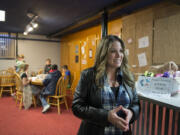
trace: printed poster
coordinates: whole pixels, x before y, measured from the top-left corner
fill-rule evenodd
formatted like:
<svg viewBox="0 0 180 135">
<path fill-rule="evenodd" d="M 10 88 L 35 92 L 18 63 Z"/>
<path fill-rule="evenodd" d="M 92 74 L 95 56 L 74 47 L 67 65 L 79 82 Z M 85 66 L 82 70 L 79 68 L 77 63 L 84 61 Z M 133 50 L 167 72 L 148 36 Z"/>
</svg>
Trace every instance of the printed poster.
<svg viewBox="0 0 180 135">
<path fill-rule="evenodd" d="M 138 57 L 139 67 L 143 67 L 147 65 L 147 61 L 146 54 L 144 53 L 140 53 L 142 54 L 138 54 Z"/>
<path fill-rule="evenodd" d="M 144 36 L 146 37 L 139 38 L 138 43 L 139 48 L 145 48 L 149 46 L 149 40 L 148 36 Z"/>
</svg>

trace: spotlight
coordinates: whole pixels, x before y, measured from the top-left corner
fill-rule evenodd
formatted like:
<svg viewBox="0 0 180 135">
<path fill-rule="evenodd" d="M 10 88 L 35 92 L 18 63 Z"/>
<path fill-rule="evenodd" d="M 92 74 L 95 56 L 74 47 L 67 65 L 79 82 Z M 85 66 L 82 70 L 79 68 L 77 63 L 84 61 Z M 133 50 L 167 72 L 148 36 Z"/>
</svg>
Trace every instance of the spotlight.
<svg viewBox="0 0 180 135">
<path fill-rule="evenodd" d="M 33 31 L 33 27 L 29 25 L 27 27 L 27 31 L 29 32 Z"/>
<path fill-rule="evenodd" d="M 26 31 L 22 34 L 27 35 L 28 35 L 28 31 L 27 33 Z"/>
<path fill-rule="evenodd" d="M 32 23 L 33 28 L 37 28 L 38 27 L 38 23 Z"/>
<path fill-rule="evenodd" d="M 27 15 L 31 20 L 28 25 L 27 25 L 23 34 L 26 35 L 30 32 L 31 32 L 36 28 L 38 27 L 38 23 L 36 23 L 36 21 L 38 17 L 37 15 L 32 13 L 33 12 L 28 12 Z"/>
</svg>

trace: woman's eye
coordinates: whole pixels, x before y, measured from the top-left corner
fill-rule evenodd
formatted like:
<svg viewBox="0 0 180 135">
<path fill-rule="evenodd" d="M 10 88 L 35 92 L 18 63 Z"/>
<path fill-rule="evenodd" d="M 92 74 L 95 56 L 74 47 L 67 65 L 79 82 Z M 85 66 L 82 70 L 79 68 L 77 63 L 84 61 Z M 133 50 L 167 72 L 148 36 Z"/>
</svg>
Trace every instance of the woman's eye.
<svg viewBox="0 0 180 135">
<path fill-rule="evenodd" d="M 121 53 L 123 53 L 123 50 L 120 50 Z"/>
<path fill-rule="evenodd" d="M 115 50 L 111 50 L 111 53 L 115 53 L 116 51 Z"/>
</svg>

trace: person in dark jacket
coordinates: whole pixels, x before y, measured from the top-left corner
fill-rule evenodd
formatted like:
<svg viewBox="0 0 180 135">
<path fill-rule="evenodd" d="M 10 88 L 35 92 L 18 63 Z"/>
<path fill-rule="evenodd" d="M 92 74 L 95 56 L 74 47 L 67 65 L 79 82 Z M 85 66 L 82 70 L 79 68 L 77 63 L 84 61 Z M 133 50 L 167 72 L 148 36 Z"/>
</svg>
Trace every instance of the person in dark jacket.
<svg viewBox="0 0 180 135">
<path fill-rule="evenodd" d="M 56 69 L 58 69 L 58 67 L 55 63 L 53 66 L 52 64 L 51 71 L 46 77 L 43 81 L 43 85 L 45 86 L 41 92 L 40 95 L 40 100 L 42 104 L 43 108 L 42 113 L 46 112 L 50 107 L 51 106 L 47 103 L 46 98 L 46 97 L 50 95 L 54 95 L 55 94 L 56 86 L 57 83 L 60 77 L 62 76 L 60 71 Z"/>
<path fill-rule="evenodd" d="M 140 111 L 140 106 L 137 94 L 135 88 L 133 77 L 128 68 L 128 64 L 127 57 L 125 54 L 125 47 L 123 41 L 116 36 L 110 35 L 102 39 L 97 49 L 95 63 L 94 67 L 82 71 L 79 83 L 74 94 L 74 97 L 72 105 L 73 114 L 82 119 L 82 122 L 78 131 L 78 135 L 130 135 L 131 133 L 130 124 L 134 122 L 138 118 Z"/>
<path fill-rule="evenodd" d="M 47 58 L 46 60 L 46 64 L 44 68 L 44 74 L 48 74 L 51 69 L 51 59 Z"/>
</svg>

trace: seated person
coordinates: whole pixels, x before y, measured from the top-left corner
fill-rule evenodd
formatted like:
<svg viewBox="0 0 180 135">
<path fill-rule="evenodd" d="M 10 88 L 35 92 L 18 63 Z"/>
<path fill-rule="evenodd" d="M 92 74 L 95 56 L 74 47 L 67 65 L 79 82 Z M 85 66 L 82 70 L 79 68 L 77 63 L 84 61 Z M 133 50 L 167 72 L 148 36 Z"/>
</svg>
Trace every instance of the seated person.
<svg viewBox="0 0 180 135">
<path fill-rule="evenodd" d="M 30 85 L 31 80 L 28 79 L 28 71 L 29 65 L 27 64 L 25 64 L 23 70 L 23 71 L 20 76 L 22 80 L 22 83 L 23 87 L 22 85 L 23 95 L 23 102 L 25 109 L 27 109 L 31 106 L 32 102 L 32 95 L 38 95 L 40 93 L 40 89 L 37 87 L 33 85 Z"/>
<path fill-rule="evenodd" d="M 51 69 L 51 59 L 47 58 L 49 59 L 46 59 L 46 64 L 44 68 L 44 74 L 48 74 Z"/>
<path fill-rule="evenodd" d="M 70 79 L 68 81 L 68 86 L 66 87 L 70 88 L 71 86 L 71 74 L 69 70 L 68 71 L 68 66 L 66 65 L 65 64 L 62 68 L 62 69 L 64 76 L 65 80 L 66 78 Z"/>
<path fill-rule="evenodd" d="M 51 69 L 52 69 L 51 71 L 46 77 L 43 81 L 43 85 L 45 86 L 41 92 L 40 95 L 40 100 L 42 104 L 43 108 L 42 113 L 46 112 L 50 107 L 51 106 L 47 103 L 46 98 L 46 97 L 50 95 L 54 95 L 55 94 L 56 86 L 57 83 L 60 77 L 62 76 L 60 70 L 59 72 L 58 67 L 55 63 L 54 65 L 52 65 Z"/>
<path fill-rule="evenodd" d="M 18 74 L 20 72 L 20 68 L 21 70 L 25 64 L 24 55 L 22 54 L 20 55 L 18 55 L 18 57 L 16 61 L 15 69 Z"/>
</svg>

